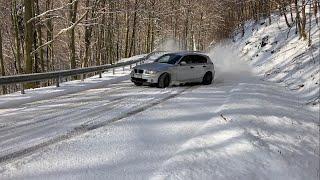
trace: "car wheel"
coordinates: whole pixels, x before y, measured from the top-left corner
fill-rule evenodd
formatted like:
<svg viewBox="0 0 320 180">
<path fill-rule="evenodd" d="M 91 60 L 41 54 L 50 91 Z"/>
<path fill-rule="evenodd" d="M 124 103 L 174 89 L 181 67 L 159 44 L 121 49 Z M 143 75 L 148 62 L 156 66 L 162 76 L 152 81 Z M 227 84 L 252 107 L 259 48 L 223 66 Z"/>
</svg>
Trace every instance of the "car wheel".
<svg viewBox="0 0 320 180">
<path fill-rule="evenodd" d="M 133 83 L 137 86 L 142 86 L 144 84 L 140 82 L 135 82 Z"/>
<path fill-rule="evenodd" d="M 208 85 L 212 84 L 213 78 L 213 74 L 210 72 L 208 72 L 204 75 L 202 83 L 204 85 Z"/>
<path fill-rule="evenodd" d="M 159 78 L 158 84 L 158 88 L 165 88 L 169 86 L 170 82 L 170 78 L 169 74 L 165 73 L 166 74 L 162 74 Z"/>
</svg>

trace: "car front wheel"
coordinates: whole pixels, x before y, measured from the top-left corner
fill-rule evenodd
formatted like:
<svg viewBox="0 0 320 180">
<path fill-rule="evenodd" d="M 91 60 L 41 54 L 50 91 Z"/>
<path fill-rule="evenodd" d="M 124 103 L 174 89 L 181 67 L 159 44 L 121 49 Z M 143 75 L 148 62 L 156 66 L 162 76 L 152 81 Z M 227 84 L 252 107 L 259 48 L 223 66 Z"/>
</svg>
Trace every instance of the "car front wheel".
<svg viewBox="0 0 320 180">
<path fill-rule="evenodd" d="M 162 74 L 159 78 L 158 84 L 158 88 L 165 88 L 169 86 L 170 82 L 170 78 L 169 74 L 165 73 L 166 74 Z"/>
</svg>

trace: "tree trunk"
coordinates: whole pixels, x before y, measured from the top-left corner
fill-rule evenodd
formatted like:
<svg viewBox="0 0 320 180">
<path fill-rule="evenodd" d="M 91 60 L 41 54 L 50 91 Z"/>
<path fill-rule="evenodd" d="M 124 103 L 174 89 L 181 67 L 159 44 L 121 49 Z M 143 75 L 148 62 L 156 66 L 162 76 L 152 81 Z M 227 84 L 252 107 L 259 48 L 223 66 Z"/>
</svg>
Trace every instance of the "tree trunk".
<svg viewBox="0 0 320 180">
<path fill-rule="evenodd" d="M 115 61 L 114 48 L 114 38 L 113 40 L 114 32 L 114 17 L 113 13 L 110 13 L 108 19 L 109 23 L 108 24 L 108 44 L 107 42 L 108 46 L 107 45 L 108 59 L 109 61 L 112 65 Z M 111 0 L 109 0 L 109 12 L 113 12 L 114 6 L 114 2 Z"/>
<path fill-rule="evenodd" d="M 312 44 L 311 33 L 312 23 L 311 25 L 312 21 L 311 20 L 312 16 L 312 12 L 311 14 L 312 10 L 312 4 L 310 1 L 309 8 L 309 26 L 308 41 L 308 46 L 311 46 Z"/>
<path fill-rule="evenodd" d="M 117 35 L 116 50 L 116 58 L 119 59 L 121 58 L 121 50 L 120 46 L 121 42 L 120 31 L 121 33 L 120 28 L 119 15 L 117 11 L 116 14 L 116 23 Z"/>
<path fill-rule="evenodd" d="M 317 8 L 319 8 L 316 0 L 313 0 L 313 10 L 316 22 L 318 25 L 318 15 L 317 14 L 319 9 Z"/>
<path fill-rule="evenodd" d="M 270 26 L 272 22 L 271 16 L 271 13 L 272 3 L 268 0 L 267 1 L 267 6 L 266 4 L 267 8 L 266 6 L 267 10 L 269 23 Z"/>
<path fill-rule="evenodd" d="M 282 13 L 285 19 L 286 24 L 288 28 L 291 28 L 291 26 L 289 22 L 288 23 L 288 19 L 286 13 L 286 5 L 285 4 L 281 4 L 280 7 L 280 15 Z"/>
<path fill-rule="evenodd" d="M 133 27 L 132 33 L 131 42 L 129 50 L 129 57 L 133 56 L 135 53 L 136 36 L 136 32 L 137 20 L 137 12 L 138 4 L 138 0 L 135 0 L 134 11 L 133 23 L 132 27 Z"/>
<path fill-rule="evenodd" d="M 24 58 L 26 66 L 25 68 L 25 72 L 26 74 L 30 74 L 33 73 L 33 59 L 31 53 L 32 53 L 33 43 L 33 39 L 34 27 L 33 22 L 29 22 L 29 21 L 33 16 L 33 9 L 34 1 L 32 0 L 24 0 L 24 5 L 25 9 L 24 16 L 24 36 L 25 34 L 24 43 Z M 34 83 L 28 83 L 27 85 L 26 83 L 26 88 L 34 88 Z"/>
<path fill-rule="evenodd" d="M 295 5 L 296 19 L 296 23 L 299 34 L 299 38 L 303 37 L 302 36 L 302 31 L 301 24 L 300 15 L 298 3 L 298 0 L 295 0 Z"/>
<path fill-rule="evenodd" d="M 15 48 L 16 67 L 17 71 L 18 74 L 23 73 L 23 70 L 21 64 L 21 53 L 20 34 L 18 24 L 17 12 L 16 7 L 16 0 L 13 0 L 12 3 L 12 11 L 11 15 L 13 28 L 14 32 Z"/>
<path fill-rule="evenodd" d="M 53 46 L 53 42 L 49 44 L 48 44 L 46 48 L 46 67 L 47 71 L 54 70 L 54 61 Z M 52 21 L 50 16 L 47 16 L 48 19 L 46 23 L 47 30 L 46 31 L 46 38 L 47 42 L 51 41 L 53 38 L 53 26 Z M 49 0 L 46 0 L 46 11 L 47 11 L 53 8 L 53 1 Z"/>
<path fill-rule="evenodd" d="M 289 4 L 290 2 L 290 12 L 291 22 L 294 23 L 293 13 L 293 9 L 291 0 L 290 0 Z"/>
<path fill-rule="evenodd" d="M 38 44 L 36 44 L 40 47 L 41 47 L 43 43 L 42 38 L 42 27 L 41 29 L 42 24 L 39 23 L 37 26 L 36 32 L 37 36 L 38 40 L 37 38 Z M 45 71 L 44 62 L 44 52 L 42 47 L 39 52 L 39 58 L 41 70 L 41 72 L 44 72 Z M 40 13 L 39 3 L 38 0 L 35 0 L 36 10 L 36 14 L 39 15 Z"/>
<path fill-rule="evenodd" d="M 84 36 L 85 35 L 84 39 L 85 45 L 85 52 L 84 57 L 82 63 L 82 68 L 88 66 L 88 62 L 90 50 L 89 47 L 90 49 L 90 42 L 91 30 L 90 26 L 86 25 L 88 26 L 85 26 L 85 32 Z M 89 8 L 90 0 L 86 0 L 86 2 L 85 6 L 88 8 Z M 86 22 L 88 22 L 89 18 L 89 13 L 88 13 L 85 18 Z"/>
<path fill-rule="evenodd" d="M 40 60 L 39 61 L 39 56 L 38 51 L 37 51 L 33 53 L 34 59 L 33 68 L 33 72 L 35 73 L 39 73 L 38 66 L 38 64 Z M 33 48 L 34 46 L 33 50 L 38 48 L 37 43 L 37 37 L 38 39 L 37 35 L 37 31 L 34 31 L 33 34 Z"/>
<path fill-rule="evenodd" d="M 98 27 L 97 34 L 97 54 L 96 65 L 106 64 L 104 62 L 104 55 L 105 53 L 102 49 L 104 48 L 104 44 L 105 40 L 104 37 L 104 32 L 105 28 L 104 28 L 106 21 L 106 9 L 105 11 L 106 5 L 106 0 L 103 0 L 102 3 L 101 7 L 103 8 L 102 13 L 103 13 L 102 16 L 101 21 Z"/>
<path fill-rule="evenodd" d="M 4 60 L 3 58 L 2 43 L 2 38 L 1 27 L 0 29 L 0 62 L 1 72 L 1 76 L 5 76 Z M 5 86 L 2 86 L 2 93 L 5 94 L 7 93 L 7 90 Z"/>
<path fill-rule="evenodd" d="M 85 43 L 85 52 L 82 64 L 82 67 L 88 67 L 89 57 L 91 56 L 91 52 L 90 50 L 92 34 L 93 26 L 92 24 L 88 24 L 88 25 L 85 26 L 85 35 L 84 39 Z M 92 23 L 90 22 L 94 19 L 95 15 L 96 6 L 98 1 L 94 1 L 93 0 L 93 4 L 91 8 L 90 13 L 87 13 L 86 17 L 85 18 L 87 23 Z M 86 0 L 86 7 L 89 8 L 90 6 L 90 2 L 92 2 L 92 1 L 88 0 Z"/>
<path fill-rule="evenodd" d="M 70 30 L 69 35 L 69 55 L 70 67 L 71 69 L 75 69 L 76 67 L 76 61 L 75 44 L 75 29 L 74 27 Z M 69 8 L 70 10 L 69 15 L 69 19 L 70 23 L 69 26 L 72 26 L 76 21 L 77 11 L 78 1 L 75 1 L 73 5 L 71 4 Z M 73 1 L 74 0 L 69 0 L 69 3 L 72 3 Z"/>
<path fill-rule="evenodd" d="M 130 22 L 129 7 L 129 2 L 131 1 L 127 0 L 126 1 L 126 16 L 125 14 L 126 18 L 125 16 L 126 22 L 126 30 L 125 45 L 125 55 L 126 59 L 128 57 L 129 41 L 130 26 Z"/>
<path fill-rule="evenodd" d="M 186 10 L 186 15 L 185 13 L 186 17 L 184 27 L 184 39 L 183 48 L 184 50 L 188 50 L 188 44 L 189 28 L 189 24 L 190 8 L 190 0 L 189 0 L 187 6 L 188 6 Z"/>
<path fill-rule="evenodd" d="M 34 1 L 32 0 L 24 0 L 25 11 L 24 14 L 25 37 L 24 42 L 24 58 L 26 66 L 25 71 L 26 74 L 30 74 L 33 73 L 33 59 L 31 55 L 32 50 L 33 38 L 33 31 L 34 27 L 32 22 L 28 22 L 33 16 L 33 7 Z M 27 85 L 27 88 L 31 88 L 33 86 L 31 85 Z"/>
<path fill-rule="evenodd" d="M 306 29 L 305 31 L 306 27 L 306 14 L 305 10 L 306 4 L 305 0 L 302 0 L 302 8 L 301 12 L 302 11 L 301 26 L 301 34 L 303 38 L 303 40 L 306 40 L 307 38 Z"/>
<path fill-rule="evenodd" d="M 151 25 L 152 21 L 151 12 L 148 12 L 147 28 L 146 44 L 146 52 L 149 53 L 150 53 L 151 49 Z"/>
</svg>

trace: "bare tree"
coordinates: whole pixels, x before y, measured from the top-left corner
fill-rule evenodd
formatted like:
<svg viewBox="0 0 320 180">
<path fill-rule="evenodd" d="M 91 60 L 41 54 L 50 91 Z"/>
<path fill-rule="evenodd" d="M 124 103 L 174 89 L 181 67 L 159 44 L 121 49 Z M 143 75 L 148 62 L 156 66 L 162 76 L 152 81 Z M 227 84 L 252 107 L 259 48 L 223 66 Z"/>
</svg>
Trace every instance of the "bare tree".
<svg viewBox="0 0 320 180">
<path fill-rule="evenodd" d="M 75 69 L 76 67 L 76 59 L 75 42 L 75 27 L 74 27 L 70 29 L 69 34 L 69 53 L 70 67 L 71 69 Z M 76 21 L 77 13 L 78 1 L 75 1 L 73 4 L 73 0 L 69 0 L 70 5 L 69 8 L 69 19 L 70 23 L 69 26 L 72 26 Z"/>
<path fill-rule="evenodd" d="M 1 28 L 0 31 L 0 62 L 1 76 L 5 76 L 4 60 L 3 58 L 2 43 L 2 37 Z M 7 92 L 6 87 L 4 86 L 2 86 L 2 90 L 3 94 L 6 94 Z"/>
<path fill-rule="evenodd" d="M 25 5 L 24 14 L 24 24 L 25 30 L 24 35 L 25 33 L 24 42 L 24 56 L 26 57 L 24 57 L 26 65 L 25 73 L 26 72 L 27 74 L 33 72 L 33 67 L 32 69 L 33 63 L 33 59 L 31 55 L 32 50 L 33 36 L 33 27 L 34 29 L 33 23 L 29 22 L 30 19 L 33 18 L 33 7 L 34 1 L 32 0 L 24 0 L 24 7 Z"/>
</svg>

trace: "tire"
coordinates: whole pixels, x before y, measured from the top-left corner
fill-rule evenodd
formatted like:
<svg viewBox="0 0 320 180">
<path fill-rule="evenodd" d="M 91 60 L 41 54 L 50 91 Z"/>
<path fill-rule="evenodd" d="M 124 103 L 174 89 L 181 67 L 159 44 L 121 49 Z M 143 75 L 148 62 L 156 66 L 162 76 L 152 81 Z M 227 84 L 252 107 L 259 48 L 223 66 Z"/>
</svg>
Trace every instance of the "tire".
<svg viewBox="0 0 320 180">
<path fill-rule="evenodd" d="M 170 84 L 170 78 L 169 74 L 165 73 L 163 74 L 159 77 L 158 84 L 158 88 L 165 88 L 169 86 Z"/>
<path fill-rule="evenodd" d="M 137 86 L 142 86 L 144 84 L 140 82 L 135 82 L 133 83 Z"/>
<path fill-rule="evenodd" d="M 208 72 L 204 75 L 202 83 L 204 85 L 208 85 L 212 84 L 213 78 L 213 76 L 212 72 Z"/>
</svg>

